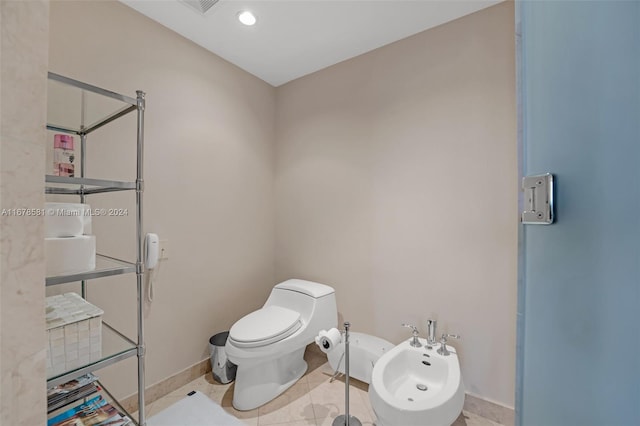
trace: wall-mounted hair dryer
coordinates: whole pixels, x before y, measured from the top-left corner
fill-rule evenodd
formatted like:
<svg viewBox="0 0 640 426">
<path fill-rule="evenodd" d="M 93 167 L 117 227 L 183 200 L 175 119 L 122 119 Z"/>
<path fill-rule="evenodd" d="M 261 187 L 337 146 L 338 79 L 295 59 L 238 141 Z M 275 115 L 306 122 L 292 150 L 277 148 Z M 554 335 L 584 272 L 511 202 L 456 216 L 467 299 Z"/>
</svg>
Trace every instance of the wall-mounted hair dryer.
<svg viewBox="0 0 640 426">
<path fill-rule="evenodd" d="M 148 275 L 149 279 L 147 287 L 148 291 L 147 296 L 148 301 L 152 303 L 154 294 L 153 287 L 154 274 L 152 270 L 158 265 L 158 262 L 160 253 L 159 240 L 158 235 L 154 233 L 147 233 L 145 237 L 144 256 L 144 263 L 147 270 L 150 271 Z"/>
<path fill-rule="evenodd" d="M 154 269 L 157 265 L 159 257 L 159 239 L 157 234 L 153 233 L 147 233 L 145 239 L 145 257 L 144 261 L 146 269 Z"/>
</svg>

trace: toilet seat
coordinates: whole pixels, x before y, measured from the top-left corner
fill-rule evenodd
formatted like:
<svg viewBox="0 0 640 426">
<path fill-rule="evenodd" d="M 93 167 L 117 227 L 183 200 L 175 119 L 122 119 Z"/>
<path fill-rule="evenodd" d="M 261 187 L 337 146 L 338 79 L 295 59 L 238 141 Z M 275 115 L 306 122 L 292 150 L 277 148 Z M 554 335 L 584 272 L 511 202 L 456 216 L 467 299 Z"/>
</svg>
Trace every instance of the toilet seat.
<svg viewBox="0 0 640 426">
<path fill-rule="evenodd" d="M 242 318 L 231 327 L 229 334 L 229 338 L 235 346 L 248 348 L 264 346 L 284 339 L 295 333 L 301 326 L 300 313 L 280 306 L 271 305 L 258 310 L 251 313 Z"/>
</svg>

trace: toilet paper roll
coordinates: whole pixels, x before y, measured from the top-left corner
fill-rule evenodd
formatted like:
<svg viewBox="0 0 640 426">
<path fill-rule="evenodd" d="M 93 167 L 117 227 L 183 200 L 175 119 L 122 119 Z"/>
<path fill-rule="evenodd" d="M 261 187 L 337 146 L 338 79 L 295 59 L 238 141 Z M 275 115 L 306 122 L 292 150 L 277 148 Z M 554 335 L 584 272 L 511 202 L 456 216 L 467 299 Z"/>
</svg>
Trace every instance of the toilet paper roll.
<svg viewBox="0 0 640 426">
<path fill-rule="evenodd" d="M 68 237 L 72 237 L 86 235 L 91 235 L 91 213 L 90 206 L 86 204 L 74 203 L 45 203 L 45 238 Z"/>
<path fill-rule="evenodd" d="M 55 238 L 45 238 L 45 252 L 46 276 L 54 276 L 65 275 L 93 270 L 96 268 L 96 241 L 95 236 L 76 236 L 78 237 Z"/>
<path fill-rule="evenodd" d="M 327 331 L 321 330 L 315 340 L 316 343 L 325 354 L 333 350 L 341 341 L 342 337 L 340 331 L 335 328 L 333 328 Z"/>
</svg>

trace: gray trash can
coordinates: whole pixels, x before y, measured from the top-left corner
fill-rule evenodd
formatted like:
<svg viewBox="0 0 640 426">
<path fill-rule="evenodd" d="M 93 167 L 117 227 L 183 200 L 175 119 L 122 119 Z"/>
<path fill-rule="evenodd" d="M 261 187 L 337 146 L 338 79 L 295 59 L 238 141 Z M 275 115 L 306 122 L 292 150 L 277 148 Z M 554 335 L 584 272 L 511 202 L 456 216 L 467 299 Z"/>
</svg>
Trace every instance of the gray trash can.
<svg viewBox="0 0 640 426">
<path fill-rule="evenodd" d="M 225 351 L 225 347 L 229 332 L 224 332 L 218 333 L 211 337 L 209 341 L 210 357 L 211 366 L 214 379 L 220 383 L 225 384 L 232 382 L 235 378 L 236 374 L 237 366 L 229 361 Z"/>
</svg>

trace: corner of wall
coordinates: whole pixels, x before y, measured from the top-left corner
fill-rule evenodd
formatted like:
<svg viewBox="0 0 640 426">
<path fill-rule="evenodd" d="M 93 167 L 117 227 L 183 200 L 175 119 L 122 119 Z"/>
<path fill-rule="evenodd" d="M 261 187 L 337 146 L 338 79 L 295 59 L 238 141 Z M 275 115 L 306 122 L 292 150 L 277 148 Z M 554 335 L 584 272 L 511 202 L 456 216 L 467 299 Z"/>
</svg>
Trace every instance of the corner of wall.
<svg viewBox="0 0 640 426">
<path fill-rule="evenodd" d="M 0 424 L 16 426 L 29 426 L 45 423 L 46 407 L 46 394 L 44 390 L 46 352 L 44 322 L 44 280 L 43 217 L 37 214 L 26 214 L 31 209 L 41 209 L 44 205 L 44 150 L 46 113 L 49 25 L 49 0 L 28 1 L 0 1 L 1 62 L 0 87 L 0 206 L 2 213 L 0 220 L 0 374 L 2 380 L 0 387 Z"/>
</svg>

